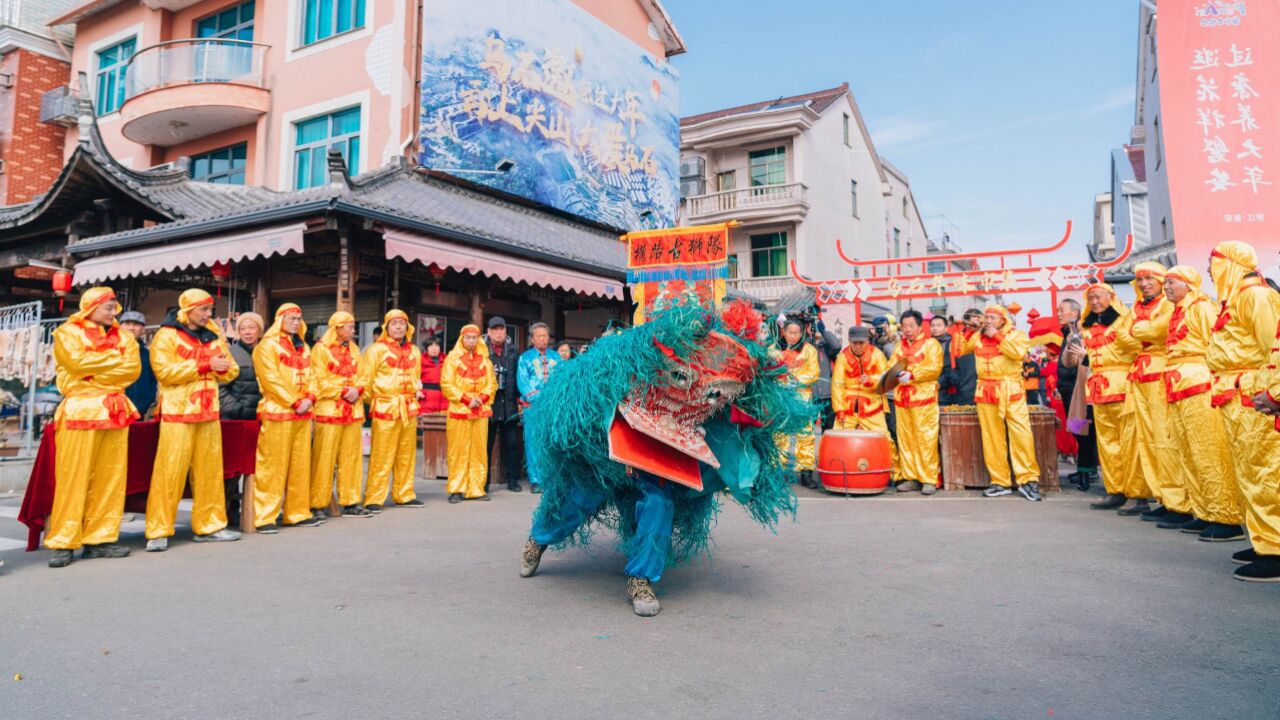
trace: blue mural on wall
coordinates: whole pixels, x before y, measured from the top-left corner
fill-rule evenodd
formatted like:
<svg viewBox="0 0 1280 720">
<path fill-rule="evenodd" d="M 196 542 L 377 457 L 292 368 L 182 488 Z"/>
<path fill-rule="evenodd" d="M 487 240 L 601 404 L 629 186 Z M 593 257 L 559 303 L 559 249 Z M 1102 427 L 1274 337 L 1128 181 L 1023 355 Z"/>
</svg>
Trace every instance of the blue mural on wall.
<svg viewBox="0 0 1280 720">
<path fill-rule="evenodd" d="M 425 0 L 419 155 L 419 163 L 624 230 L 667 227 L 675 224 L 678 199 L 678 73 L 671 66 L 567 0 Z M 506 172 L 480 173 L 466 170 L 495 171 L 504 160 L 515 163 Z"/>
</svg>

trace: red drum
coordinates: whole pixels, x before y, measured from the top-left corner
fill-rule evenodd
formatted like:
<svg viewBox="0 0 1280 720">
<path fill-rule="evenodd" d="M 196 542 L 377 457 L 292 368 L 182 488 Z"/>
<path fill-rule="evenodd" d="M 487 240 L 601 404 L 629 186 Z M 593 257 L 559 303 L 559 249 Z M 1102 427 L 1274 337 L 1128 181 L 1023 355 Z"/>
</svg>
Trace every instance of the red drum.
<svg viewBox="0 0 1280 720">
<path fill-rule="evenodd" d="M 888 438 L 883 433 L 859 430 L 833 429 L 822 433 L 818 455 L 818 474 L 822 487 L 829 492 L 847 494 L 879 494 L 887 489 L 891 479 L 892 455 Z"/>
</svg>

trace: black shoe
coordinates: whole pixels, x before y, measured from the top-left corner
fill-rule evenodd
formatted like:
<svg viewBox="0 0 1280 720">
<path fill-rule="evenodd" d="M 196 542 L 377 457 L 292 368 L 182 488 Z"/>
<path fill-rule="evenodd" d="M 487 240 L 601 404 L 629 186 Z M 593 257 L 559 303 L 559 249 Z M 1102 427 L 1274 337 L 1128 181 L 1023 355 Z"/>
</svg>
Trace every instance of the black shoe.
<svg viewBox="0 0 1280 720">
<path fill-rule="evenodd" d="M 1242 527 L 1238 525 L 1232 525 L 1217 523 L 1210 523 L 1209 526 L 1199 533 L 1198 539 L 1207 542 L 1225 542 L 1245 539 L 1245 534 Z"/>
<path fill-rule="evenodd" d="M 474 498 L 468 498 L 468 500 L 477 501 L 486 501 L 486 502 L 491 500 L 491 496 L 487 494 Z"/>
<path fill-rule="evenodd" d="M 541 485 L 532 485 L 531 483 L 530 489 L 530 493 L 534 495 L 540 495 L 543 491 Z"/>
<path fill-rule="evenodd" d="M 258 534 L 269 534 L 273 535 L 279 533 L 279 527 L 275 522 L 255 528 Z"/>
<path fill-rule="evenodd" d="M 317 527 L 322 523 L 314 516 L 311 517 L 290 525 L 288 527 Z"/>
<path fill-rule="evenodd" d="M 1166 519 L 1170 512 L 1166 507 L 1161 506 L 1149 511 L 1141 514 L 1140 519 L 1144 521 L 1153 522 L 1158 522 Z"/>
<path fill-rule="evenodd" d="M 1089 508 L 1099 510 L 1106 510 L 1119 508 L 1126 502 L 1126 498 L 1121 494 L 1108 494 L 1106 498 L 1097 502 L 1091 503 Z"/>
<path fill-rule="evenodd" d="M 1091 487 L 1093 483 L 1097 481 L 1097 475 L 1092 471 L 1082 471 L 1078 480 L 1077 484 L 1081 491 L 1088 491 Z"/>
<path fill-rule="evenodd" d="M 1164 519 L 1156 523 L 1156 528 L 1167 529 L 1182 529 L 1197 519 L 1192 515 L 1185 513 L 1181 513 L 1170 511 L 1165 514 Z M 1146 519 L 1144 515 L 1143 519 Z"/>
<path fill-rule="evenodd" d="M 317 524 L 322 524 L 328 520 L 327 509 L 313 509 L 312 512 L 313 519 L 317 521 Z"/>
<path fill-rule="evenodd" d="M 453 493 L 449 495 L 448 502 L 451 504 L 456 504 L 462 502 L 463 498 L 462 493 Z"/>
<path fill-rule="evenodd" d="M 397 503 L 397 507 L 412 508 L 421 508 L 425 507 L 425 503 L 416 498 L 402 503 Z"/>
<path fill-rule="evenodd" d="M 1145 512 L 1149 509 L 1149 502 L 1145 499 L 1135 500 L 1133 505 L 1121 508 L 1116 513 L 1121 516 L 1128 517 L 1139 515 Z"/>
<path fill-rule="evenodd" d="M 378 514 L 382 512 L 383 508 L 384 507 L 380 504 L 365 505 L 365 510 L 372 515 Z"/>
<path fill-rule="evenodd" d="M 73 560 L 73 551 L 66 549 L 54 549 L 48 563 L 49 568 L 60 568 L 68 566 Z"/>
<path fill-rule="evenodd" d="M 1038 488 L 1038 483 L 1032 482 L 1018 486 L 1018 492 L 1029 501 L 1038 502 L 1042 501 L 1042 498 Z"/>
<path fill-rule="evenodd" d="M 514 481 L 509 482 L 507 486 L 510 492 L 522 492 L 522 487 L 518 481 L 512 480 Z"/>
<path fill-rule="evenodd" d="M 113 559 L 127 557 L 130 553 L 130 549 L 114 543 L 105 543 L 107 544 L 87 545 L 83 546 L 81 559 L 106 558 Z"/>
<path fill-rule="evenodd" d="M 1261 557 L 1253 548 L 1249 548 L 1232 554 L 1232 562 L 1241 565 L 1247 565 L 1257 561 Z"/>
<path fill-rule="evenodd" d="M 345 517 L 364 517 L 362 518 L 372 517 L 372 514 L 370 513 L 361 506 L 357 504 L 342 506 L 342 516 Z"/>
<path fill-rule="evenodd" d="M 1256 561 L 1240 568 L 1233 574 L 1236 579 L 1248 582 L 1269 583 L 1280 583 L 1280 556 L 1266 556 L 1260 555 Z"/>
<path fill-rule="evenodd" d="M 1181 532 L 1191 534 L 1198 534 L 1208 528 L 1210 524 L 1209 522 L 1193 518 L 1178 527 Z"/>
</svg>

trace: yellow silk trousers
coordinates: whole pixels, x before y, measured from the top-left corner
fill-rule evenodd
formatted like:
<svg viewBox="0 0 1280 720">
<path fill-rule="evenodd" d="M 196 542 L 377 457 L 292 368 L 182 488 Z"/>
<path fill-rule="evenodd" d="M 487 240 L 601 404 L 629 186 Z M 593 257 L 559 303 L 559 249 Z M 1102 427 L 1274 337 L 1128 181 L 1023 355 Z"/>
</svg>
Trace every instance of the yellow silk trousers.
<svg viewBox="0 0 1280 720">
<path fill-rule="evenodd" d="M 1245 523 L 1253 547 L 1258 554 L 1280 556 L 1280 433 L 1274 429 L 1274 419 L 1242 405 L 1237 397 L 1221 407 L 1237 464 L 1237 478 L 1243 502 Z"/>
<path fill-rule="evenodd" d="M 918 407 L 896 406 L 896 426 L 898 438 L 898 480 L 915 480 L 923 484 L 937 484 L 939 476 L 939 409 L 936 403 Z"/>
<path fill-rule="evenodd" d="M 461 494 L 468 499 L 483 497 L 488 464 L 487 437 L 489 420 L 485 418 L 473 420 L 457 419 L 450 417 L 447 421 L 446 430 L 448 477 L 446 489 L 447 494 Z"/>
<path fill-rule="evenodd" d="M 118 538 L 126 490 L 128 428 L 95 430 L 76 430 L 61 428 L 56 430 L 55 476 L 56 480 L 54 503 L 46 528 L 44 546 L 50 549 L 74 550 L 85 544 L 95 545 L 115 542 Z"/>
<path fill-rule="evenodd" d="M 992 484 L 1010 488 L 1015 477 L 1018 485 L 1039 482 L 1040 471 L 1036 457 L 1034 439 L 1029 420 L 1029 412 L 1024 395 L 1016 400 L 1000 399 L 999 403 L 977 403 L 976 408 L 981 428 L 984 459 Z M 1009 461 L 1012 457 L 1012 475 Z"/>
<path fill-rule="evenodd" d="M 386 501 L 390 485 L 391 498 L 396 504 L 406 503 L 415 499 L 414 479 L 417 443 L 416 438 L 417 423 L 416 418 L 401 420 L 376 419 L 372 420 L 371 450 L 368 477 L 365 493 L 365 505 L 383 505 Z M 452 453 L 452 444 L 450 435 L 450 453 Z M 449 461 L 452 467 L 452 454 Z"/>
<path fill-rule="evenodd" d="M 313 510 L 328 508 L 334 489 L 335 465 L 338 501 L 343 506 L 360 504 L 361 498 L 363 462 L 362 451 L 362 424 L 358 422 L 342 424 L 316 422 L 314 430 L 312 456 L 310 505 Z"/>
<path fill-rule="evenodd" d="M 1135 430 L 1135 444 L 1130 451 L 1132 472 L 1144 479 L 1156 499 L 1169 510 L 1180 513 L 1190 513 L 1191 509 L 1180 461 L 1181 449 L 1174 445 L 1168 423 L 1168 403 L 1164 383 L 1160 380 L 1151 382 L 1129 382 L 1129 393 L 1134 395 L 1136 411 L 1133 419 Z"/>
<path fill-rule="evenodd" d="M 1132 494 L 1133 488 L 1130 480 L 1132 465 L 1129 454 L 1132 450 L 1132 415 L 1124 414 L 1124 402 L 1094 404 L 1094 427 L 1097 445 L 1100 469 L 1105 489 L 1108 494 L 1120 494 L 1129 497 L 1148 497 L 1145 492 L 1139 495 Z"/>
<path fill-rule="evenodd" d="M 161 420 L 158 443 L 147 501 L 145 535 L 147 539 L 167 538 L 174 534 L 174 522 L 183 491 L 190 476 L 193 500 L 191 524 L 194 535 L 205 535 L 220 531 L 227 525 L 225 504 L 221 428 L 218 420 L 193 423 L 168 422 Z"/>
<path fill-rule="evenodd" d="M 1211 394 L 1206 392 L 1184 398 L 1169 405 L 1168 418 L 1171 438 L 1175 447 L 1182 450 L 1183 479 L 1192 513 L 1196 518 L 1208 522 L 1236 525 L 1243 524 L 1243 514 L 1233 455 L 1221 413 L 1211 407 Z"/>
<path fill-rule="evenodd" d="M 311 453 L 310 420 L 274 421 L 263 419 L 257 445 L 254 495 L 255 511 L 255 526 L 260 527 L 274 523 L 283 505 L 285 525 L 298 523 L 312 516 L 310 501 L 310 457 Z"/>
<path fill-rule="evenodd" d="M 774 434 L 775 444 L 781 455 L 783 464 L 797 472 L 814 470 L 816 466 L 816 449 L 815 438 L 811 427 L 804 432 L 793 435 Z"/>
<path fill-rule="evenodd" d="M 839 429 L 862 430 L 881 433 L 889 440 L 892 462 L 892 469 L 891 476 L 893 480 L 897 481 L 897 471 L 900 461 L 896 445 L 888 429 L 886 414 L 882 412 L 868 417 L 862 417 L 854 415 L 839 417 L 835 420 L 834 427 Z"/>
</svg>

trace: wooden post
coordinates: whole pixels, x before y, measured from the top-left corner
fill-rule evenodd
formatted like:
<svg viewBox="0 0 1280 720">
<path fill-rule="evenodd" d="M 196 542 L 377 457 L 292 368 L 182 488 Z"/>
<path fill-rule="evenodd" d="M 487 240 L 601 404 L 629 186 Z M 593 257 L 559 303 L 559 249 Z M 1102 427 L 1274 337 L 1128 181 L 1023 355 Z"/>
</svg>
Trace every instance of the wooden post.
<svg viewBox="0 0 1280 720">
<path fill-rule="evenodd" d="M 483 329 L 483 309 L 481 299 L 481 295 L 484 290 L 483 281 L 478 275 L 472 279 L 470 293 L 470 318 L 472 323 Z"/>
<path fill-rule="evenodd" d="M 240 524 L 241 532 L 245 534 L 251 534 L 256 532 L 255 519 L 255 513 L 254 490 L 256 482 L 255 474 L 244 475 L 240 515 Z"/>
<path fill-rule="evenodd" d="M 353 273 L 354 265 L 351 260 L 348 236 L 348 230 L 346 226 L 338 227 L 339 249 L 339 263 L 337 279 L 336 298 L 336 307 L 337 311 L 353 312 L 354 304 L 353 292 L 354 282 Z"/>
<path fill-rule="evenodd" d="M 253 311 L 265 319 L 271 317 L 270 308 L 270 293 L 269 289 L 270 279 L 270 261 L 265 259 L 260 264 L 252 299 L 252 305 Z"/>
</svg>

